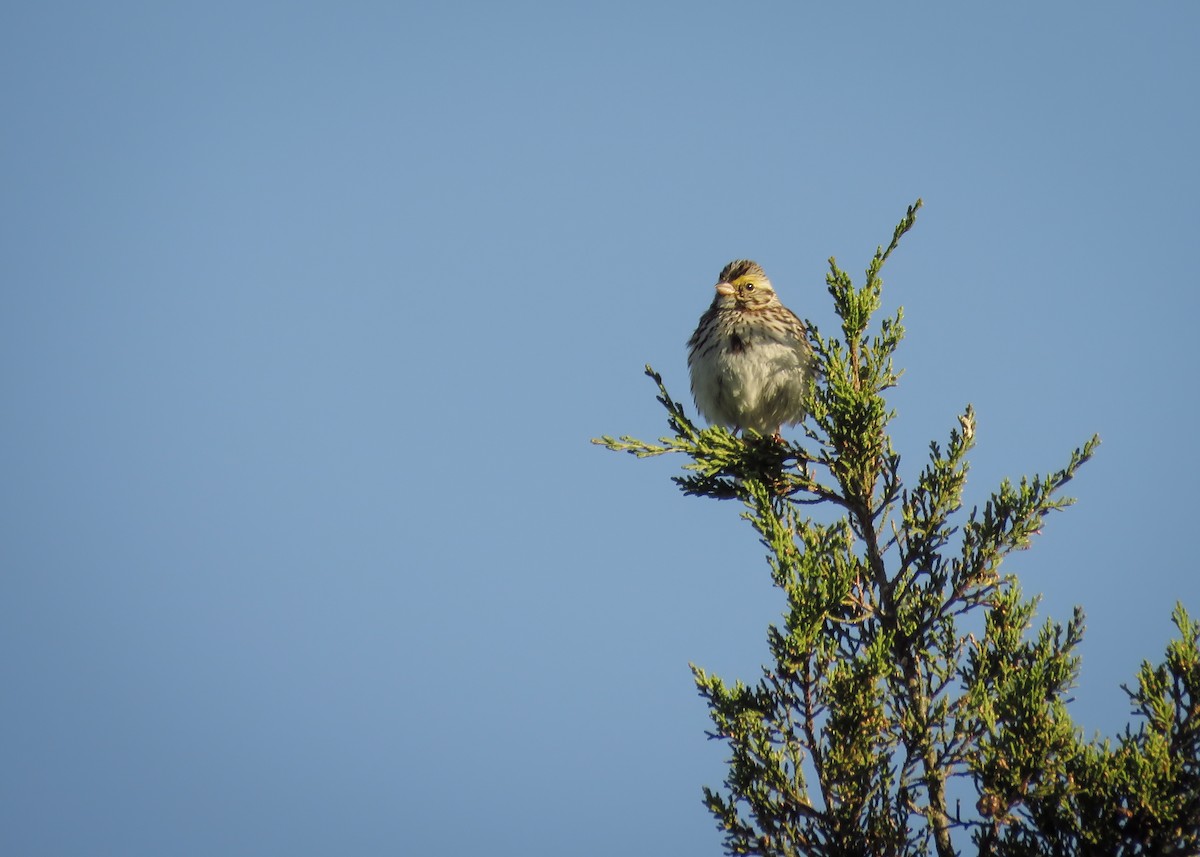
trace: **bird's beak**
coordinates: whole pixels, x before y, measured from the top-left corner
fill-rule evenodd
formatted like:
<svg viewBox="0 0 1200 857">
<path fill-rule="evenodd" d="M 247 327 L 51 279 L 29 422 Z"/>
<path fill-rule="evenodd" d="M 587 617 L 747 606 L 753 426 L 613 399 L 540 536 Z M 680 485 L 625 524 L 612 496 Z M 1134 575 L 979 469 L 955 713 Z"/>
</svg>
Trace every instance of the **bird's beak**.
<svg viewBox="0 0 1200 857">
<path fill-rule="evenodd" d="M 734 295 L 736 290 L 734 286 L 727 282 L 719 282 L 716 286 L 716 291 L 719 295 L 728 297 Z"/>
</svg>

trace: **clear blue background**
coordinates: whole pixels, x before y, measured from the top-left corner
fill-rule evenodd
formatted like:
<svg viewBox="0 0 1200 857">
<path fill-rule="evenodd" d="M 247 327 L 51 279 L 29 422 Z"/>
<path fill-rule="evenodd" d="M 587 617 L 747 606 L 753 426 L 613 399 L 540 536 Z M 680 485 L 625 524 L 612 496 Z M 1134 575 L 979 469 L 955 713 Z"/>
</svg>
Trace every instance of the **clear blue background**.
<svg viewBox="0 0 1200 857">
<path fill-rule="evenodd" d="M 927 207 L 886 270 L 885 306 L 907 313 L 895 435 L 909 478 L 968 401 L 979 410 L 970 502 L 981 502 L 1002 477 L 1054 470 L 1094 431 L 1104 436 L 1099 455 L 1070 487 L 1082 501 L 1007 565 L 1059 620 L 1083 603 L 1090 621 L 1074 714 L 1087 733 L 1119 731 L 1129 712 L 1119 685 L 1165 645 L 1176 598 L 1200 614 L 1195 558 L 1198 125 L 1200 7 L 1193 4 L 828 5 L 675 3 L 11 3 L 0 12 L 0 427 L 0 852 L 16 855 L 719 854 L 719 837 L 699 798 L 725 771 L 686 663 L 751 680 L 765 658 L 764 627 L 781 612 L 758 543 L 732 506 L 681 497 L 668 480 L 680 461 L 638 462 L 588 445 L 600 433 L 658 437 L 666 425 L 641 366 L 653 363 L 678 399 L 688 399 L 684 345 L 725 261 L 745 255 L 763 263 L 786 303 L 831 335 L 835 324 L 822 279 L 831 254 L 856 276 L 918 195 Z"/>
</svg>

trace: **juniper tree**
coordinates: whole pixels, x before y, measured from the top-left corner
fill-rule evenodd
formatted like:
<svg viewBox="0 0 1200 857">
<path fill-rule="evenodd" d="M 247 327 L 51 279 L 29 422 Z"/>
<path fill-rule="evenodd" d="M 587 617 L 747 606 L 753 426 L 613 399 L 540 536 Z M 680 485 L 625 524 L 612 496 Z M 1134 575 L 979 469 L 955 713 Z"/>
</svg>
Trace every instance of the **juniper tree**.
<svg viewBox="0 0 1200 857">
<path fill-rule="evenodd" d="M 1096 450 L 1097 436 L 1080 445 L 1058 472 L 1002 483 L 982 505 L 965 510 L 964 494 L 976 415 L 968 405 L 944 442 L 931 442 L 925 467 L 906 485 L 888 429 L 894 414 L 885 395 L 900 379 L 892 360 L 904 333 L 900 309 L 868 331 L 882 304 L 881 268 L 915 221 L 919 199 L 870 262 L 861 288 L 831 258 L 826 281 L 842 331 L 831 338 L 805 322 L 823 377 L 809 392 L 803 442 L 697 426 L 648 365 L 672 434 L 656 443 L 606 436 L 594 442 L 641 457 L 678 453 L 689 459 L 675 481 L 685 494 L 737 502 L 765 545 L 773 583 L 787 600 L 782 623 L 767 627 L 770 663 L 754 683 L 728 682 L 693 665 L 696 684 L 711 712 L 713 738 L 726 742 L 730 756 L 723 789 L 703 788 L 704 801 L 723 831 L 725 851 L 734 855 L 954 855 L 969 842 L 980 855 L 1200 854 L 1200 628 L 1179 605 L 1173 617 L 1179 633 L 1159 665 L 1144 664 L 1128 693 L 1138 722 L 1114 740 L 1085 740 L 1066 710 L 1066 695 L 1078 676 L 1083 617 L 1079 607 L 1065 625 L 1048 620 L 1034 631 L 1035 598 L 1024 597 L 1014 576 L 1000 572 L 1008 553 L 1028 547 L 1048 515 L 1074 502 L 1060 491 Z"/>
</svg>

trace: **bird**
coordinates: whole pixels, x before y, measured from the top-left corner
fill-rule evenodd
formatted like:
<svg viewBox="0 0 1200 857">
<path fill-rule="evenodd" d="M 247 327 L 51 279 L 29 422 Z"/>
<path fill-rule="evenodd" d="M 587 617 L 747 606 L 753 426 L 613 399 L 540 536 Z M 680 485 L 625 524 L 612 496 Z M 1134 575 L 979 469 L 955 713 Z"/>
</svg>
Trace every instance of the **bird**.
<svg viewBox="0 0 1200 857">
<path fill-rule="evenodd" d="M 748 430 L 778 437 L 783 425 L 795 425 L 805 418 L 803 399 L 818 369 L 802 320 L 781 303 L 760 264 L 740 258 L 723 267 L 717 281 L 714 298 L 687 344 L 692 395 L 699 411 L 710 423 L 723 425 L 736 433 Z"/>
</svg>

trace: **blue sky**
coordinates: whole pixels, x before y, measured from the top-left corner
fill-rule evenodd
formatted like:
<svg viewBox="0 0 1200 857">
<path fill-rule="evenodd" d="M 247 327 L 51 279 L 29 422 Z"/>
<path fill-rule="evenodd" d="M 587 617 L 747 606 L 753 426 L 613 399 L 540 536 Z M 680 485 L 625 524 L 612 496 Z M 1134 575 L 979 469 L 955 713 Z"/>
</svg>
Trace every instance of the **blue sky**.
<svg viewBox="0 0 1200 857">
<path fill-rule="evenodd" d="M 1059 620 L 1082 603 L 1089 625 L 1074 715 L 1087 732 L 1116 733 L 1128 720 L 1120 684 L 1163 648 L 1176 599 L 1200 614 L 1194 557 L 1196 236 L 1200 227 L 1195 4 L 1008 4 L 1003 8 L 734 4 L 8 3 L 0 14 L 0 274 L 1 467 L 0 614 L 0 852 L 25 855 L 500 854 L 721 853 L 699 786 L 718 785 L 725 770 L 686 664 L 751 680 L 765 658 L 764 627 L 781 612 L 758 543 L 731 506 L 681 497 L 668 480 L 678 461 L 637 462 L 588 445 L 600 433 L 657 437 L 666 427 L 641 366 L 653 363 L 677 398 L 688 399 L 684 346 L 723 263 L 742 255 L 762 262 L 786 304 L 830 334 L 835 323 L 822 280 L 830 254 L 856 276 L 917 196 L 927 207 L 886 270 L 885 307 L 906 309 L 894 438 L 910 477 L 969 401 L 979 414 L 969 500 L 981 503 L 1002 477 L 1054 470 L 1094 431 L 1105 443 L 1071 488 L 1081 502 L 1008 566 Z"/>
</svg>

